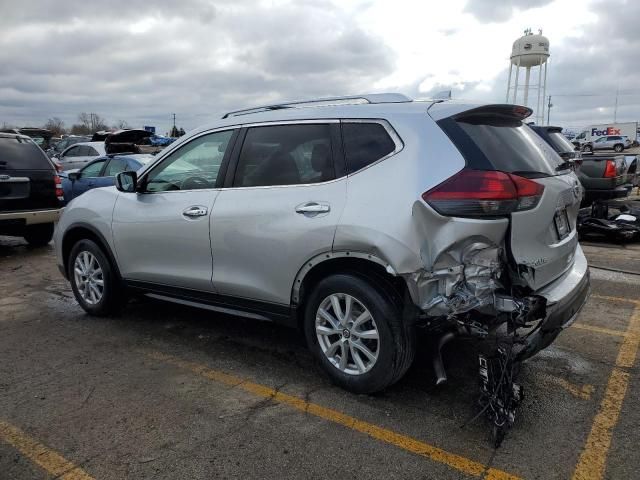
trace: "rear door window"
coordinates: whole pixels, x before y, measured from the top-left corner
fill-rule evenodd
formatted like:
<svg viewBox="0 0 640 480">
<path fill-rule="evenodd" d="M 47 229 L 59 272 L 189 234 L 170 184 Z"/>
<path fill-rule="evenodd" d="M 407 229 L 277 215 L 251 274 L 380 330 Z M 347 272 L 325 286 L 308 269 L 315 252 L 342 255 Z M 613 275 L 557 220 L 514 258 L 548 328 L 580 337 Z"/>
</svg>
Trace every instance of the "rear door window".
<svg viewBox="0 0 640 480">
<path fill-rule="evenodd" d="M 70 148 L 63 153 L 63 156 L 68 157 L 74 157 L 81 156 L 81 146 L 75 146 Z"/>
<path fill-rule="evenodd" d="M 355 123 L 347 122 L 343 122 L 342 127 L 343 139 L 348 173 L 353 173 L 387 156 L 396 150 L 396 144 L 382 124 L 373 122 L 369 123 L 359 122 Z"/>
<path fill-rule="evenodd" d="M 46 155 L 33 141 L 24 139 L 7 137 L 0 137 L 0 171 L 5 170 L 50 170 L 54 168 Z"/>
<path fill-rule="evenodd" d="M 558 169 L 564 162 L 558 154 L 538 135 L 520 119 L 505 115 L 476 115 L 462 116 L 456 119 L 451 117 L 437 121 L 463 155 L 469 168 L 481 170 L 496 170 L 533 178 L 537 177 L 552 176 L 567 173 Z"/>
<path fill-rule="evenodd" d="M 244 187 L 308 184 L 327 181 L 336 178 L 331 147 L 331 132 L 329 124 L 299 124 L 297 125 L 279 125 L 249 128 L 242 147 L 234 180 L 234 187 Z"/>
</svg>

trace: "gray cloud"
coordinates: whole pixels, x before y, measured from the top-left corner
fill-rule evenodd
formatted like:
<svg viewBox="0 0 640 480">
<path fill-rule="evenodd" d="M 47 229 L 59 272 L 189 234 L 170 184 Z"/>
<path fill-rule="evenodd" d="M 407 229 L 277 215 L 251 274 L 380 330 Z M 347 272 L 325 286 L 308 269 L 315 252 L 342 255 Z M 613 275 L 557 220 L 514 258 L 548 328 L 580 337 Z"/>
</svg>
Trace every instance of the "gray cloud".
<svg viewBox="0 0 640 480">
<path fill-rule="evenodd" d="M 465 6 L 464 11 L 473 15 L 479 20 L 483 22 L 505 22 L 511 18 L 515 10 L 526 10 L 539 7 L 551 3 L 552 0 L 469 0 Z"/>
<path fill-rule="evenodd" d="M 354 22 L 325 0 L 310 0 L 272 7 L 246 1 L 217 1 L 191 0 L 181 2 L 157 1 L 152 4 L 136 0 L 109 2 L 108 8 L 96 11 L 90 2 L 77 1 L 59 2 L 41 0 L 32 7 L 6 5 L 0 18 L 0 64 L 7 66 L 0 73 L 0 123 L 40 125 L 50 116 L 60 116 L 69 126 L 80 111 L 95 111 L 111 120 L 124 119 L 133 125 L 158 123 L 161 129 L 167 130 L 171 113 L 176 112 L 181 125 L 191 129 L 222 111 L 253 104 L 322 95 L 354 93 L 361 90 L 369 90 L 375 81 L 391 73 L 394 67 L 392 52 L 380 39 L 358 28 Z"/>
</svg>

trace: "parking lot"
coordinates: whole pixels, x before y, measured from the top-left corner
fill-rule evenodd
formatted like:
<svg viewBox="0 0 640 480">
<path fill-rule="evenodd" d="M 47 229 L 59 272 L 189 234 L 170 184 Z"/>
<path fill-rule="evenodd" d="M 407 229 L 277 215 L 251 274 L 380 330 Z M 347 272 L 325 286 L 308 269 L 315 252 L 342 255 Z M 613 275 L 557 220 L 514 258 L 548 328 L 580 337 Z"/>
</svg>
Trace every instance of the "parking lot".
<svg viewBox="0 0 640 480">
<path fill-rule="evenodd" d="M 524 365 L 520 380 L 527 393 L 515 425 L 500 449 L 492 449 L 487 426 L 482 418 L 461 427 L 476 411 L 477 383 L 474 358 L 458 343 L 447 346 L 445 358 L 450 380 L 446 385 L 435 388 L 428 349 L 422 348 L 408 376 L 379 396 L 356 396 L 332 386 L 314 364 L 298 333 L 275 325 L 150 301 L 134 301 L 122 316 L 100 319 L 88 317 L 76 304 L 69 287 L 56 269 L 52 246 L 31 250 L 20 240 L 0 237 L 0 434 L 0 477 L 8 479 L 49 478 L 78 479 L 163 478 L 492 478 L 638 478 L 640 431 L 640 374 L 635 362 L 640 335 L 640 276 L 592 268 L 592 296 L 576 323 L 559 337 L 557 343 Z M 585 244 L 590 264 L 605 268 L 640 272 L 640 245 Z"/>
</svg>

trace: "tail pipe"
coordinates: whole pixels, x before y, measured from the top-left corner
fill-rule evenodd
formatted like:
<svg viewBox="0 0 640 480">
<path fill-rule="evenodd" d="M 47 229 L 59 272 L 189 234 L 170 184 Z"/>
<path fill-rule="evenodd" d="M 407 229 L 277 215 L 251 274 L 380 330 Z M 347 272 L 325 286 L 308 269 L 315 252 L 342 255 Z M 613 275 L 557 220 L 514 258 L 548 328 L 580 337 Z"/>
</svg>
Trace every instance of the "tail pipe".
<svg viewBox="0 0 640 480">
<path fill-rule="evenodd" d="M 453 332 L 449 332 L 442 335 L 437 342 L 437 346 L 434 352 L 432 361 L 434 370 L 436 375 L 436 385 L 440 385 L 447 381 L 447 377 L 444 365 L 442 358 L 442 349 L 444 345 L 453 339 L 457 335 Z"/>
</svg>

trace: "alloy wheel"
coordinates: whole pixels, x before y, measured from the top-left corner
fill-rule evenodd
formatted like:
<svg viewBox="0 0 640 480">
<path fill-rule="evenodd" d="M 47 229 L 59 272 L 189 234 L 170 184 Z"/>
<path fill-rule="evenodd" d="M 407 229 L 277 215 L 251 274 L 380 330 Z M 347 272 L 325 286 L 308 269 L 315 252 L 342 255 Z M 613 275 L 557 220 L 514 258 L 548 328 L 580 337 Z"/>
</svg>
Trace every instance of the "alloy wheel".
<svg viewBox="0 0 640 480">
<path fill-rule="evenodd" d="M 379 355 L 380 345 L 379 332 L 373 317 L 367 308 L 353 296 L 342 293 L 334 293 L 325 298 L 320 304 L 317 311 L 315 325 L 316 334 L 321 350 L 332 365 L 342 372 L 351 375 L 358 375 L 368 372 L 375 364 Z"/>
<path fill-rule="evenodd" d="M 88 251 L 82 251 L 76 257 L 74 264 L 74 279 L 79 294 L 87 304 L 94 305 L 100 302 L 104 293 L 104 279 L 102 269 L 95 255 Z"/>
</svg>

